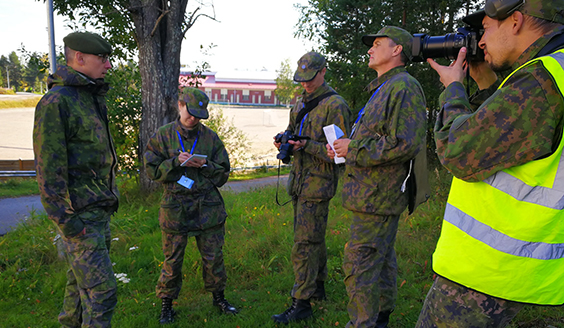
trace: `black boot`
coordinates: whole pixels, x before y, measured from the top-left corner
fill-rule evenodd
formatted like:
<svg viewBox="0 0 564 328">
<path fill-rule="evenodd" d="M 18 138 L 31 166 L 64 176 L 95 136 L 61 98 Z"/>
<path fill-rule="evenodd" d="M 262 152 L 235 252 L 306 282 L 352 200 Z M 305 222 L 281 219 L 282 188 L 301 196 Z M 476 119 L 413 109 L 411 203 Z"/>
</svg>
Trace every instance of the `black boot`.
<svg viewBox="0 0 564 328">
<path fill-rule="evenodd" d="M 166 324 L 174 322 L 174 317 L 176 314 L 175 310 L 173 309 L 172 304 L 173 300 L 169 298 L 163 298 L 162 300 L 162 304 L 161 315 L 158 321 L 162 324 Z"/>
<path fill-rule="evenodd" d="M 375 328 L 387 328 L 388 326 L 389 318 L 392 311 L 385 311 L 383 312 L 379 312 Z"/>
<path fill-rule="evenodd" d="M 213 297 L 213 305 L 219 308 L 222 313 L 226 314 L 230 314 L 234 315 L 238 313 L 238 310 L 227 301 L 224 296 L 224 292 L 222 291 L 220 292 L 214 292 L 212 293 Z"/>
<path fill-rule="evenodd" d="M 302 300 L 293 298 L 292 305 L 286 310 L 282 313 L 277 315 L 273 315 L 272 318 L 276 323 L 280 323 L 287 324 L 290 322 L 300 321 L 312 317 L 312 309 L 309 300 Z"/>
<path fill-rule="evenodd" d="M 327 299 L 324 286 L 324 281 L 316 281 L 317 287 L 316 286 L 316 290 L 314 293 L 311 297 L 312 300 L 319 301 L 326 301 Z"/>
</svg>

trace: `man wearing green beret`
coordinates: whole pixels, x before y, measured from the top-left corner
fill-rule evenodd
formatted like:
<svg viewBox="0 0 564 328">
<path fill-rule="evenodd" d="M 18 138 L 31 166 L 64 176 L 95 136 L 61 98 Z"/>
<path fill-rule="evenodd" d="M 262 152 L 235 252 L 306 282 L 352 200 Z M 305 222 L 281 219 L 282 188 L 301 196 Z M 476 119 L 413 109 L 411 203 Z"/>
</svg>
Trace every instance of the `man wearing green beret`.
<svg viewBox="0 0 564 328">
<path fill-rule="evenodd" d="M 111 67 L 109 56 L 112 51 L 110 44 L 97 34 L 86 32 L 74 32 L 64 37 L 66 66 L 60 66 L 48 79 L 49 92 L 41 99 L 36 108 L 33 141 L 37 177 L 43 205 L 49 217 L 56 225 L 62 238 L 66 256 L 69 266 L 62 310 L 59 316 L 59 322 L 64 327 L 109 327 L 117 300 L 116 291 L 116 281 L 109 255 L 111 237 L 109 224 L 112 214 L 117 211 L 119 194 L 115 182 L 115 173 L 117 158 L 109 128 L 105 96 L 109 86 L 104 81 L 105 74 Z"/>
<path fill-rule="evenodd" d="M 162 300 L 160 323 L 165 324 L 173 322 L 176 313 L 172 306 L 173 300 L 178 298 L 182 287 L 182 266 L 189 237 L 194 237 L 202 260 L 202 272 L 205 289 L 212 293 L 213 303 L 224 314 L 237 314 L 238 310 L 225 299 L 224 292 L 227 280 L 222 249 L 224 244 L 226 213 L 223 200 L 218 188 L 227 182 L 230 171 L 230 164 L 228 154 L 223 143 L 215 132 L 199 121 L 210 117 L 207 108 L 209 100 L 204 92 L 196 88 L 187 87 L 180 92 L 178 103 L 180 118 L 175 121 L 160 127 L 151 138 L 144 153 L 145 168 L 149 178 L 163 184 L 164 192 L 159 213 L 159 221 L 162 232 L 162 246 L 165 259 L 156 289 L 156 296 Z"/>
<path fill-rule="evenodd" d="M 426 106 L 424 93 L 418 81 L 407 72 L 405 66 L 412 57 L 411 47 L 412 37 L 409 32 L 394 26 L 385 26 L 376 34 L 362 36 L 363 43 L 369 47 L 369 66 L 379 74 L 366 88 L 371 94 L 364 108 L 360 111 L 352 130 L 350 139 L 342 138 L 335 141 L 333 152 L 327 147 L 330 154 L 346 158 L 346 168 L 343 180 L 343 206 L 350 211 L 351 217 L 350 237 L 345 246 L 343 263 L 346 290 L 349 296 L 348 311 L 350 320 L 346 328 L 387 328 L 391 313 L 394 309 L 397 296 L 397 261 L 394 247 L 400 215 L 407 207 L 411 213 L 418 203 L 426 198 L 417 201 L 417 193 L 425 194 L 427 184 L 426 177 Z M 422 170 L 414 169 L 421 166 Z"/>
</svg>

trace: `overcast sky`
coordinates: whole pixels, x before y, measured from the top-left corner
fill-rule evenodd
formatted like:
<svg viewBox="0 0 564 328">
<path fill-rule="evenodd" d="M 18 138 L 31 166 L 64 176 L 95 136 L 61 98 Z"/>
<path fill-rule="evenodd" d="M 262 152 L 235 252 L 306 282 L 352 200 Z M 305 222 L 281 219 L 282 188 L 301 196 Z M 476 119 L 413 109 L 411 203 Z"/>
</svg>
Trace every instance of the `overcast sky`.
<svg viewBox="0 0 564 328">
<path fill-rule="evenodd" d="M 295 26 L 299 18 L 299 12 L 294 8 L 293 3 L 307 4 L 307 0 L 213 0 L 217 22 L 201 16 L 196 23 L 187 33 L 182 46 L 181 63 L 193 68 L 204 60 L 211 64 L 211 71 L 240 70 L 257 70 L 266 69 L 270 71 L 279 70 L 281 62 L 289 58 L 293 67 L 301 55 L 311 50 L 312 45 L 303 40 L 294 38 Z M 12 51 L 18 50 L 23 43 L 27 51 L 48 52 L 47 11 L 43 1 L 27 0 L 0 0 L 0 21 L 2 32 L 0 44 L 0 55 L 7 55 Z M 55 15 L 55 37 L 57 46 L 62 45 L 62 38 L 72 31 L 65 27 L 67 18 Z M 216 46 L 207 57 L 201 54 L 200 45 L 206 48 L 212 43 Z M 196 0 L 190 0 L 188 5 L 195 4 Z"/>
</svg>

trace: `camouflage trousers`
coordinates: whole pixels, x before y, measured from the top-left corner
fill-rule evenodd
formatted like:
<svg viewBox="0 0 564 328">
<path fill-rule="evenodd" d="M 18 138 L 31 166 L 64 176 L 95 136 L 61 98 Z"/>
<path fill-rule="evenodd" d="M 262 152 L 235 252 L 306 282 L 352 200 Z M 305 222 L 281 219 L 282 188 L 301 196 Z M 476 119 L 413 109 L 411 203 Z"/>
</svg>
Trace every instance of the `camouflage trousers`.
<svg viewBox="0 0 564 328">
<path fill-rule="evenodd" d="M 81 216 L 96 215 L 107 215 L 107 218 L 97 221 L 82 220 L 85 225 L 86 231 L 85 235 L 68 238 L 62 238 L 67 260 L 70 267 L 67 273 L 67 282 L 64 294 L 63 308 L 58 319 L 62 327 L 111 327 L 111 320 L 117 301 L 117 285 L 109 255 L 111 237 L 109 223 L 110 215 L 100 212 L 90 212 Z"/>
<path fill-rule="evenodd" d="M 397 296 L 397 266 L 394 246 L 398 227 L 399 216 L 381 216 L 356 212 L 352 212 L 351 234 L 349 241 L 345 244 L 343 267 L 345 275 L 344 283 L 350 300 L 347 307 L 350 320 L 346 327 L 362 328 L 367 327 L 375 327 L 379 312 L 393 311 Z"/>
<path fill-rule="evenodd" d="M 198 249 L 200 253 L 202 262 L 202 272 L 204 284 L 206 291 L 213 292 L 222 291 L 225 289 L 227 278 L 222 250 L 224 243 L 225 228 L 223 224 L 220 226 L 208 229 L 194 235 Z M 177 299 L 179 295 L 182 285 L 182 268 L 184 260 L 185 250 L 187 246 L 189 236 L 186 234 L 172 234 L 162 231 L 162 247 L 165 258 L 162 269 L 161 274 L 156 287 L 156 294 L 158 298 L 166 298 Z"/>
<path fill-rule="evenodd" d="M 295 279 L 294 285 L 291 294 L 293 298 L 307 300 L 315 293 L 318 282 L 324 282 L 327 276 L 327 253 L 326 249 L 325 236 L 327 224 L 329 201 L 314 202 L 305 200 L 300 198 L 293 199 L 294 213 L 294 243 L 291 254 L 291 257 Z"/>
<path fill-rule="evenodd" d="M 506 300 L 490 296 L 470 289 L 439 276 L 435 280 L 426 298 L 416 326 L 418 328 L 468 328 L 505 327 L 517 314 L 525 304 Z"/>
</svg>

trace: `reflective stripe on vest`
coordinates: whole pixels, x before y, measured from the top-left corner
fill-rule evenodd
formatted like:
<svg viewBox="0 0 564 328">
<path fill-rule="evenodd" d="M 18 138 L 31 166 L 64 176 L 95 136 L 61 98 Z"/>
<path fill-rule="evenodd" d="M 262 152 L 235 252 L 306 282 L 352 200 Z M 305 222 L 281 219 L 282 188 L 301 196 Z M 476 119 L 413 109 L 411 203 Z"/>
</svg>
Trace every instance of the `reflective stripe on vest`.
<svg viewBox="0 0 564 328">
<path fill-rule="evenodd" d="M 564 143 L 562 139 L 557 150 L 548 157 L 498 172 L 481 182 L 467 182 L 454 178 L 448 200 L 440 238 L 433 256 L 433 269 L 440 275 L 475 290 L 497 297 L 521 302 L 556 305 L 564 303 Z M 553 54 L 530 61 L 516 70 L 501 84 L 500 89 L 515 72 L 539 60 L 552 76 L 560 92 L 564 95 L 564 49 Z"/>
</svg>

